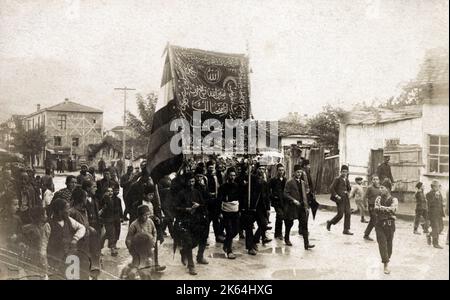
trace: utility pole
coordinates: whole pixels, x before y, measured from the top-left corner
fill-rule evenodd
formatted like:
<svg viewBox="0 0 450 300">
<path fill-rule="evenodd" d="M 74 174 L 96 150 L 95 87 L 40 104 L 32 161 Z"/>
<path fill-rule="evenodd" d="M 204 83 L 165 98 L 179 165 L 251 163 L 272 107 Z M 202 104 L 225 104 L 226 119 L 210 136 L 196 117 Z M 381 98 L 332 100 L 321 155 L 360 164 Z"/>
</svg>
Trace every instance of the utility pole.
<svg viewBox="0 0 450 300">
<path fill-rule="evenodd" d="M 120 90 L 124 91 L 124 105 L 123 124 L 123 137 L 122 150 L 123 152 L 122 157 L 123 163 L 125 166 L 125 159 L 126 141 L 126 130 L 125 132 L 126 126 L 126 107 L 127 91 L 135 90 L 137 89 L 131 88 L 127 88 L 126 86 L 122 88 L 114 88 L 114 90 Z"/>
</svg>

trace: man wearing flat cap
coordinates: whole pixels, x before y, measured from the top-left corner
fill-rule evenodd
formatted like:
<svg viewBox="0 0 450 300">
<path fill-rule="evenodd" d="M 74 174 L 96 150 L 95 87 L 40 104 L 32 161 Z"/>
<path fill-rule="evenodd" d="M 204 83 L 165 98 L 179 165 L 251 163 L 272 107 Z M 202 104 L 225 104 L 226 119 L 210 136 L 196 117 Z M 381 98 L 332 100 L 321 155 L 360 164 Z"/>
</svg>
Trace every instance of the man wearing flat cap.
<svg viewBox="0 0 450 300">
<path fill-rule="evenodd" d="M 426 194 L 426 198 L 428 206 L 428 213 L 429 223 L 432 229 L 431 233 L 427 237 L 429 246 L 432 243 L 435 248 L 442 249 L 442 248 L 439 244 L 440 224 L 444 216 L 445 216 L 443 204 L 443 198 L 442 194 L 440 190 L 440 184 L 438 180 L 433 180 L 431 184 L 431 191 Z"/>
<path fill-rule="evenodd" d="M 343 235 L 354 235 L 350 231 L 351 217 L 351 213 L 349 197 L 349 192 L 351 191 L 351 187 L 348 178 L 349 169 L 347 165 L 342 165 L 339 177 L 335 178 L 330 187 L 331 194 L 331 198 L 337 205 L 337 213 L 335 217 L 327 222 L 327 230 L 330 231 L 332 225 L 336 225 L 344 216 L 344 226 Z"/>
<path fill-rule="evenodd" d="M 393 240 L 396 227 L 395 226 L 396 213 L 398 206 L 398 198 L 392 197 L 391 192 L 392 186 L 391 182 L 387 177 L 385 179 L 380 187 L 380 196 L 377 197 L 375 201 L 375 215 L 376 219 L 375 228 L 377 241 L 382 262 L 384 265 L 384 274 L 390 274 L 389 264 L 393 250 Z"/>
</svg>

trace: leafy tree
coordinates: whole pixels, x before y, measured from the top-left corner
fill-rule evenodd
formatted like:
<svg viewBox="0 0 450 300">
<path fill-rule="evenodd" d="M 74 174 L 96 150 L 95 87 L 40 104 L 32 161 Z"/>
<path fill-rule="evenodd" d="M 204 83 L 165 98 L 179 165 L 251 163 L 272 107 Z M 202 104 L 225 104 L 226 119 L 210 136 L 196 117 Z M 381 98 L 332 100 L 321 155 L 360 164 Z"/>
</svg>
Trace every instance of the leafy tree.
<svg viewBox="0 0 450 300">
<path fill-rule="evenodd" d="M 343 112 L 342 108 L 334 107 L 331 105 L 327 105 L 323 107 L 322 112 L 321 112 L 308 120 L 307 125 L 309 134 L 318 136 L 319 138 L 318 143 L 322 146 L 330 148 L 330 154 L 338 154 L 339 128 L 339 124 L 340 116 Z"/>
<path fill-rule="evenodd" d="M 136 138 L 130 139 L 127 143 L 134 148 L 135 154 L 135 158 L 146 153 L 152 128 L 153 123 L 153 119 L 158 98 L 157 94 L 155 92 L 151 92 L 144 98 L 142 95 L 138 94 L 136 99 L 138 110 L 138 116 L 135 115 L 129 112 L 127 114 L 127 125 L 138 133 L 138 137 Z"/>
<path fill-rule="evenodd" d="M 16 131 L 12 133 L 14 139 L 12 144 L 14 145 L 16 151 L 24 155 L 26 161 L 31 161 L 31 165 L 34 166 L 36 156 L 43 151 L 45 146 L 48 142 L 45 135 L 43 126 L 39 128 L 27 130 L 26 131 L 20 119 L 15 121 Z"/>
<path fill-rule="evenodd" d="M 153 118 L 155 111 L 156 105 L 158 98 L 157 94 L 154 92 L 148 94 L 145 98 L 142 95 L 138 94 L 136 100 L 138 108 L 138 117 L 130 112 L 127 113 L 127 124 L 136 131 L 139 135 L 148 139 L 150 135 L 153 123 Z"/>
</svg>

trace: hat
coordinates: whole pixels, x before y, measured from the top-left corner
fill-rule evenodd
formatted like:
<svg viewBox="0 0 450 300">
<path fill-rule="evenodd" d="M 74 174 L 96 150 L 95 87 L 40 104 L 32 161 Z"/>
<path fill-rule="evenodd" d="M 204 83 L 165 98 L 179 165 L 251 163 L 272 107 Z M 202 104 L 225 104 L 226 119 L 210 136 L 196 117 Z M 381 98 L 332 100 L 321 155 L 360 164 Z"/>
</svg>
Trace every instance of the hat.
<svg viewBox="0 0 450 300">
<path fill-rule="evenodd" d="M 297 164 L 294 166 L 294 172 L 298 171 L 296 170 L 301 170 L 301 168 L 302 170 L 301 165 Z"/>
<path fill-rule="evenodd" d="M 277 169 L 281 167 L 284 167 L 284 165 L 280 163 L 279 162 L 276 166 Z"/>
<path fill-rule="evenodd" d="M 207 167 L 215 165 L 215 162 L 211 160 L 206 163 L 206 167 Z"/>
<path fill-rule="evenodd" d="M 146 184 L 144 188 L 144 194 L 154 193 L 155 192 L 155 188 L 154 184 L 148 183 L 150 184 Z"/>
<path fill-rule="evenodd" d="M 440 182 L 438 180 L 434 180 L 431 182 L 431 186 L 440 186 Z"/>
<path fill-rule="evenodd" d="M 310 164 L 310 163 L 309 159 L 304 159 L 301 164 L 302 167 L 304 167 Z"/>
<path fill-rule="evenodd" d="M 139 206 L 138 206 L 137 210 L 138 214 L 138 216 L 142 216 L 146 213 L 150 212 L 150 210 L 149 206 L 143 204 Z"/>
<path fill-rule="evenodd" d="M 364 179 L 361 177 L 357 177 L 356 176 L 355 181 L 361 181 Z"/>
<path fill-rule="evenodd" d="M 194 172 L 195 175 L 203 175 L 203 168 L 199 167 L 196 167 L 195 171 Z"/>
<path fill-rule="evenodd" d="M 423 183 L 421 182 L 419 182 L 414 186 L 418 189 L 420 189 L 423 185 Z"/>
<path fill-rule="evenodd" d="M 390 191 L 392 189 L 392 185 L 391 181 L 387 178 L 385 179 L 384 179 L 381 185 L 388 189 Z"/>
<path fill-rule="evenodd" d="M 344 170 L 348 171 L 349 169 L 347 165 L 342 165 L 341 167 L 341 171 L 345 171 Z"/>
</svg>

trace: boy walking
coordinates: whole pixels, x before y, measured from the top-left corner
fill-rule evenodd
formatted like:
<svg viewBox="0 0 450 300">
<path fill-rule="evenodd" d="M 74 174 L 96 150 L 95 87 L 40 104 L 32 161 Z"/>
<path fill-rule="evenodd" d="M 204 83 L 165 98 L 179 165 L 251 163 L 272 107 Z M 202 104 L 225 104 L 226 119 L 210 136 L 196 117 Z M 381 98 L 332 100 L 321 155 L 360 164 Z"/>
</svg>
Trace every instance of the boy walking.
<svg viewBox="0 0 450 300">
<path fill-rule="evenodd" d="M 423 220 L 424 218 L 424 223 L 421 224 L 423 229 L 423 232 L 427 234 L 429 225 L 428 222 L 428 207 L 423 188 L 423 183 L 419 181 L 416 185 L 416 190 L 415 194 L 416 204 L 415 216 L 414 227 L 414 234 L 421 235 L 418 231 L 419 224 L 422 216 Z"/>
<path fill-rule="evenodd" d="M 364 192 L 362 184 L 364 178 L 358 177 L 355 180 L 356 185 L 353 186 L 349 195 L 350 199 L 354 199 L 361 217 L 361 223 L 367 223 L 369 222 L 365 220 L 365 210 L 367 206 L 367 205 L 364 201 Z"/>
</svg>

